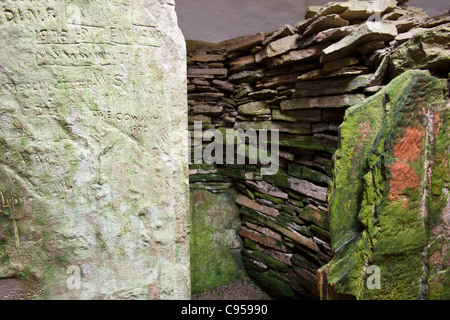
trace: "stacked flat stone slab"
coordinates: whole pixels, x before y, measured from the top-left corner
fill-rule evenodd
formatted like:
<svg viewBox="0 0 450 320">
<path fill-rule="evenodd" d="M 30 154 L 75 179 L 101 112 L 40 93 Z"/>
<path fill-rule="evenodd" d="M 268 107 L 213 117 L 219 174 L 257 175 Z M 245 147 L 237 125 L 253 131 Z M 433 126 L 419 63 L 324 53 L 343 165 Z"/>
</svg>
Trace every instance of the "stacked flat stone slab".
<svg viewBox="0 0 450 320">
<path fill-rule="evenodd" d="M 187 165 L 186 54 L 184 40 L 177 26 L 173 1 L 75 1 L 3 1 L 0 19 L 0 299 L 188 299 L 190 295 L 189 252 L 188 174 Z"/>
<path fill-rule="evenodd" d="M 190 83 L 189 108 L 190 130 L 195 120 L 204 120 L 203 129 L 276 129 L 280 131 L 280 171 L 274 176 L 260 176 L 260 165 L 214 165 L 206 167 L 199 164 L 192 166 L 191 181 L 213 192 L 234 186 L 241 194 L 237 199 L 243 222 L 239 233 L 243 239 L 242 257 L 249 275 L 276 297 L 301 297 L 318 298 L 316 271 L 332 257 L 327 194 L 333 168 L 333 156 L 338 147 L 338 129 L 344 118 L 345 111 L 378 91 L 386 84 L 390 52 L 413 36 L 410 30 L 426 22 L 427 15 L 419 9 L 397 4 L 393 1 L 384 1 L 374 10 L 373 3 L 363 1 L 332 2 L 320 8 L 311 8 L 306 19 L 295 26 L 285 26 L 272 33 L 252 35 L 231 40 L 218 44 L 198 45 L 189 52 Z M 199 105 L 207 105 L 211 112 L 199 112 Z"/>
</svg>

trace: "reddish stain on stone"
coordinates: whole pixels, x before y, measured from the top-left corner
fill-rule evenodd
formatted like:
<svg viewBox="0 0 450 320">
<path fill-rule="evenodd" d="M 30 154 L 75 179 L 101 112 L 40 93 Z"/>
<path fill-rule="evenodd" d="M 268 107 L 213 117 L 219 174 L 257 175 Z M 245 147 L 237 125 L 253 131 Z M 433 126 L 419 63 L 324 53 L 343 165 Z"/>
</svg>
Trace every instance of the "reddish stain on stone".
<svg viewBox="0 0 450 320">
<path fill-rule="evenodd" d="M 393 200 L 397 200 L 405 189 L 409 188 L 413 190 L 419 187 L 420 179 L 410 164 L 418 158 L 423 150 L 423 140 L 425 133 L 423 127 L 419 126 L 415 127 L 410 127 L 406 129 L 404 136 L 397 144 L 394 148 L 394 154 L 397 159 L 395 163 L 390 168 L 390 172 L 392 176 L 390 183 L 390 190 L 389 199 Z"/>
<path fill-rule="evenodd" d="M 419 176 L 415 172 L 415 170 L 407 163 L 403 163 L 398 160 L 395 164 L 391 166 L 390 170 L 392 177 L 390 184 L 390 193 L 389 198 L 392 200 L 397 200 L 406 188 L 415 189 L 419 186 Z"/>
<path fill-rule="evenodd" d="M 365 141 L 367 137 L 371 132 L 372 131 L 371 124 L 369 121 L 365 121 L 367 122 L 361 123 L 359 124 L 358 131 L 359 136 L 358 141 L 359 142 L 354 150 L 354 161 L 358 160 L 357 154 L 358 156 L 363 147 Z"/>
<path fill-rule="evenodd" d="M 441 254 L 438 250 L 431 255 L 429 260 L 430 264 L 430 265 L 434 266 L 438 266 L 443 264 L 443 259 Z"/>
<path fill-rule="evenodd" d="M 440 131 L 442 124 L 442 120 L 439 112 L 435 112 L 437 113 L 434 113 L 434 131 L 435 137 L 439 132 Z"/>
<path fill-rule="evenodd" d="M 369 121 L 367 121 L 363 123 L 359 123 L 358 134 L 361 135 L 361 140 L 364 141 L 368 135 L 372 130 L 371 129 L 371 125 Z"/>
<path fill-rule="evenodd" d="M 407 128 L 404 136 L 398 143 L 394 148 L 394 154 L 397 159 L 406 162 L 411 162 L 415 161 L 422 151 L 423 149 L 423 139 L 425 135 L 425 132 L 422 126 L 418 126 L 413 128 L 411 127 Z"/>
</svg>

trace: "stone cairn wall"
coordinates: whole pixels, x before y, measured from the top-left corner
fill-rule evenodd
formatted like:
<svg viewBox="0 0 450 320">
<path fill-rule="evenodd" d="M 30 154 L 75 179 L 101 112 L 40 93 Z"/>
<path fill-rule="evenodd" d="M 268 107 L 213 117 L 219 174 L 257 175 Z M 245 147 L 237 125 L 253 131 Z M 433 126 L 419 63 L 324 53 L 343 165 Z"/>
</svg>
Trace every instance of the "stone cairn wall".
<svg viewBox="0 0 450 320">
<path fill-rule="evenodd" d="M 413 37 L 415 28 L 436 26 L 421 9 L 406 6 L 403 1 L 378 1 L 375 8 L 373 2 L 353 1 L 349 2 L 330 3 L 322 7 L 310 7 L 305 20 L 298 23 L 295 27 L 287 25 L 271 33 L 245 36 L 215 44 L 188 41 L 188 89 L 190 130 L 194 130 L 194 122 L 201 121 L 203 130 L 227 128 L 242 129 L 277 129 L 280 133 L 280 171 L 274 176 L 261 176 L 259 165 L 217 165 L 193 164 L 190 168 L 190 189 L 206 189 L 217 193 L 234 186 L 239 192 L 237 203 L 240 208 L 242 226 L 239 233 L 243 240 L 242 259 L 249 275 L 276 298 L 318 298 L 316 271 L 332 259 L 330 232 L 327 209 L 329 184 L 332 178 L 333 156 L 339 145 L 338 130 L 347 109 L 379 91 L 389 78 L 390 56 L 396 47 Z M 373 14 L 376 7 L 381 14 Z M 439 23 L 448 22 L 446 17 Z"/>
</svg>

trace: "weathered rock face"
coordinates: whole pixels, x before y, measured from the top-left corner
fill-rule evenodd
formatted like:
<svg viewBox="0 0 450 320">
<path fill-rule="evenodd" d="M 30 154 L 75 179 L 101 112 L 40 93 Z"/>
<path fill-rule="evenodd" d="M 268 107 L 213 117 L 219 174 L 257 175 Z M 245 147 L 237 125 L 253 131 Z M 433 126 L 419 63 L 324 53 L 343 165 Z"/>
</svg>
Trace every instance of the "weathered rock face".
<svg viewBox="0 0 450 320">
<path fill-rule="evenodd" d="M 188 188 L 186 124 L 186 56 L 183 37 L 178 29 L 173 1 L 132 1 L 96 2 L 76 1 L 4 1 L 0 23 L 0 297 L 18 298 L 23 289 L 33 289 L 33 298 L 96 299 L 184 299 L 190 298 Z"/>
<path fill-rule="evenodd" d="M 349 109 L 344 122 L 340 128 L 340 147 L 335 155 L 335 166 L 329 211 L 334 259 L 319 272 L 323 298 L 339 298 L 350 296 L 360 299 L 449 299 L 448 277 L 445 273 L 450 263 L 448 253 L 449 202 L 448 185 L 450 178 L 448 170 L 449 166 L 448 99 L 445 92 L 446 80 L 432 77 L 427 71 L 407 71 L 370 99 Z M 371 275 L 366 273 L 372 265 L 379 267 L 380 286 L 375 289 L 370 287 Z"/>
</svg>

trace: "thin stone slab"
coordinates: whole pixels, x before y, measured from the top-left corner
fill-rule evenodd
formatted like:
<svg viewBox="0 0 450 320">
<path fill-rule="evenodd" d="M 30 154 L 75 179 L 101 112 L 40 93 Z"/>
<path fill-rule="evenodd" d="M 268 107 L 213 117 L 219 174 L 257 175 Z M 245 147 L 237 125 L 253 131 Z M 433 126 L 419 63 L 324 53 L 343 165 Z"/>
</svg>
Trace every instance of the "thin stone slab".
<svg viewBox="0 0 450 320">
<path fill-rule="evenodd" d="M 338 108 L 352 106 L 363 101 L 365 98 L 365 94 L 346 94 L 342 95 L 332 96 L 327 96 L 312 98 L 305 98 L 292 100 L 282 101 L 281 104 L 281 110 L 311 109 L 312 108 Z"/>
<path fill-rule="evenodd" d="M 255 101 L 257 102 L 252 102 L 239 106 L 238 111 L 239 115 L 264 115 L 271 114 L 271 110 L 267 103 L 264 101 Z"/>
<path fill-rule="evenodd" d="M 293 84 L 297 82 L 297 78 L 301 75 L 298 73 L 293 73 L 291 74 L 282 75 L 278 76 L 264 79 L 264 82 L 260 82 L 256 84 L 257 89 L 267 89 L 276 88 L 280 86 Z"/>
<path fill-rule="evenodd" d="M 331 14 L 329 15 L 320 17 L 308 26 L 305 30 L 302 35 L 303 37 L 320 32 L 327 29 L 341 27 L 350 25 L 348 21 L 341 18 L 336 14 Z"/>
<path fill-rule="evenodd" d="M 256 122 L 248 121 L 240 121 L 235 123 L 234 128 L 235 129 L 250 130 L 248 129 L 261 130 L 279 130 L 280 132 L 284 132 L 294 134 L 308 134 L 312 133 L 311 128 L 311 124 L 305 122 L 301 123 L 297 122 L 295 123 L 291 122 L 279 121 L 254 121 Z"/>
<path fill-rule="evenodd" d="M 312 198 L 323 202 L 326 202 L 327 198 L 327 188 L 318 186 L 308 181 L 294 178 L 290 178 L 287 180 L 291 183 L 290 188 L 293 190 Z"/>
<path fill-rule="evenodd" d="M 193 113 L 197 114 L 214 115 L 221 115 L 223 111 L 223 107 L 219 106 L 209 105 L 194 105 L 192 109 Z"/>
<path fill-rule="evenodd" d="M 343 12 L 348 9 L 348 5 L 349 6 L 347 2 L 330 2 L 320 8 L 320 10 L 314 14 L 310 14 L 311 17 L 307 20 L 301 21 L 296 24 L 296 27 L 299 33 L 303 33 L 310 25 L 320 17 L 332 14 L 338 14 Z"/>
<path fill-rule="evenodd" d="M 385 44 L 383 40 L 374 40 L 365 43 L 357 48 L 357 51 L 362 54 L 365 55 L 369 54 L 378 49 L 381 49 L 385 47 Z M 398 35 L 397 37 L 394 39 L 397 39 Z"/>
<path fill-rule="evenodd" d="M 346 67 L 334 71 L 328 72 L 322 69 L 318 69 L 307 72 L 303 74 L 296 79 L 300 80 L 311 80 L 322 79 L 337 78 L 353 76 L 367 74 L 372 70 L 370 68 L 363 66 L 359 65 L 351 67 Z"/>
<path fill-rule="evenodd" d="M 359 59 L 355 57 L 347 57 L 339 59 L 327 63 L 323 65 L 323 70 L 327 72 L 335 71 L 343 68 L 355 65 L 359 63 Z"/>
<path fill-rule="evenodd" d="M 242 71 L 247 69 L 245 68 L 250 68 L 254 66 L 255 66 L 255 59 L 254 55 L 250 55 L 248 56 L 244 56 L 230 62 L 230 72 L 233 72 L 231 73 Z"/>
<path fill-rule="evenodd" d="M 309 122 L 307 123 L 316 122 L 320 122 L 321 120 L 321 115 L 320 110 L 300 110 L 284 111 L 273 109 L 272 114 L 274 120 L 278 120 L 292 122 Z"/>
<path fill-rule="evenodd" d="M 318 33 L 315 37 L 315 39 L 318 43 L 328 41 L 335 41 L 340 40 L 346 36 L 347 36 L 353 33 L 358 27 L 358 25 L 349 25 L 351 26 L 346 26 L 335 28 L 328 29 Z"/>
<path fill-rule="evenodd" d="M 328 29 L 307 37 L 303 37 L 299 40 L 298 44 L 298 48 L 301 49 L 306 48 L 319 43 L 326 42 L 334 42 L 338 41 L 355 31 L 358 27 L 358 25 L 351 25 L 347 26 Z"/>
<path fill-rule="evenodd" d="M 355 51 L 357 47 L 366 42 L 376 40 L 389 41 L 395 38 L 398 34 L 396 27 L 391 24 L 380 22 L 366 22 L 359 27 L 356 31 L 334 44 L 323 50 L 323 54 L 321 58 L 321 62 L 324 63 L 351 55 Z"/>
<path fill-rule="evenodd" d="M 188 73 L 188 77 L 196 77 L 201 76 L 199 77 L 211 75 L 220 78 L 224 78 L 226 77 L 228 73 L 228 69 L 224 68 L 189 68 Z"/>
<path fill-rule="evenodd" d="M 305 18 L 305 19 L 309 19 L 316 15 L 320 10 L 323 7 L 319 6 L 308 6 L 306 11 Z"/>
<path fill-rule="evenodd" d="M 191 61 L 196 62 L 206 63 L 211 62 L 221 62 L 225 61 L 225 55 L 212 54 L 200 53 L 196 53 L 191 57 Z"/>
<path fill-rule="evenodd" d="M 259 34 L 238 37 L 236 38 L 224 41 L 218 44 L 219 47 L 222 48 L 227 51 L 228 55 L 235 52 L 247 50 L 262 43 L 262 42 L 265 38 L 264 34 L 260 33 L 257 33 Z"/>
<path fill-rule="evenodd" d="M 255 54 L 255 62 L 258 63 L 266 59 L 283 54 L 289 51 L 297 48 L 297 42 L 299 38 L 299 35 L 290 35 L 292 36 L 285 37 L 277 40 L 270 43 L 261 51 Z"/>
<path fill-rule="evenodd" d="M 278 188 L 275 187 L 270 184 L 263 181 L 255 181 L 257 182 L 249 181 L 244 182 L 249 186 L 250 186 L 257 190 L 258 192 L 275 197 L 287 200 L 289 198 L 288 194 L 283 192 Z"/>
<path fill-rule="evenodd" d="M 329 46 L 329 43 L 323 43 L 306 49 L 290 51 L 290 52 L 282 56 L 273 58 L 267 61 L 267 67 L 270 68 L 280 67 L 286 65 L 292 64 L 312 59 L 321 56 L 323 49 Z"/>
<path fill-rule="evenodd" d="M 286 25 L 284 26 L 273 33 L 269 36 L 262 42 L 262 46 L 264 46 L 273 41 L 277 40 L 277 39 L 293 35 L 295 34 L 295 28 L 289 25 Z"/>
<path fill-rule="evenodd" d="M 254 231 L 247 228 L 243 228 L 239 231 L 239 235 L 243 237 L 251 240 L 266 247 L 274 249 L 282 252 L 286 252 L 288 251 L 285 245 L 281 241 L 281 239 L 276 239 L 277 237 L 281 238 L 278 233 L 274 233 L 273 232 L 274 236 L 267 236 L 263 233 Z M 270 230 L 271 229 L 265 228 L 260 229 Z M 256 226 L 255 224 L 251 224 L 251 226 Z M 248 224 L 247 220 L 245 223 Z"/>
<path fill-rule="evenodd" d="M 350 93 L 357 90 L 365 87 L 374 76 L 371 74 L 354 77 L 351 77 L 321 80 L 301 81 L 296 84 L 296 88 L 295 97 L 311 97 L 323 95 L 333 95 L 346 93 Z"/>
<path fill-rule="evenodd" d="M 273 208 L 258 204 L 257 202 L 246 197 L 241 195 L 236 199 L 236 203 L 240 205 L 242 205 L 249 208 L 267 215 L 275 218 L 280 214 L 279 211 Z"/>
<path fill-rule="evenodd" d="M 220 90 L 227 92 L 233 92 L 235 88 L 234 84 L 231 83 L 231 82 L 219 80 L 213 80 L 212 82 L 213 86 Z"/>
</svg>

